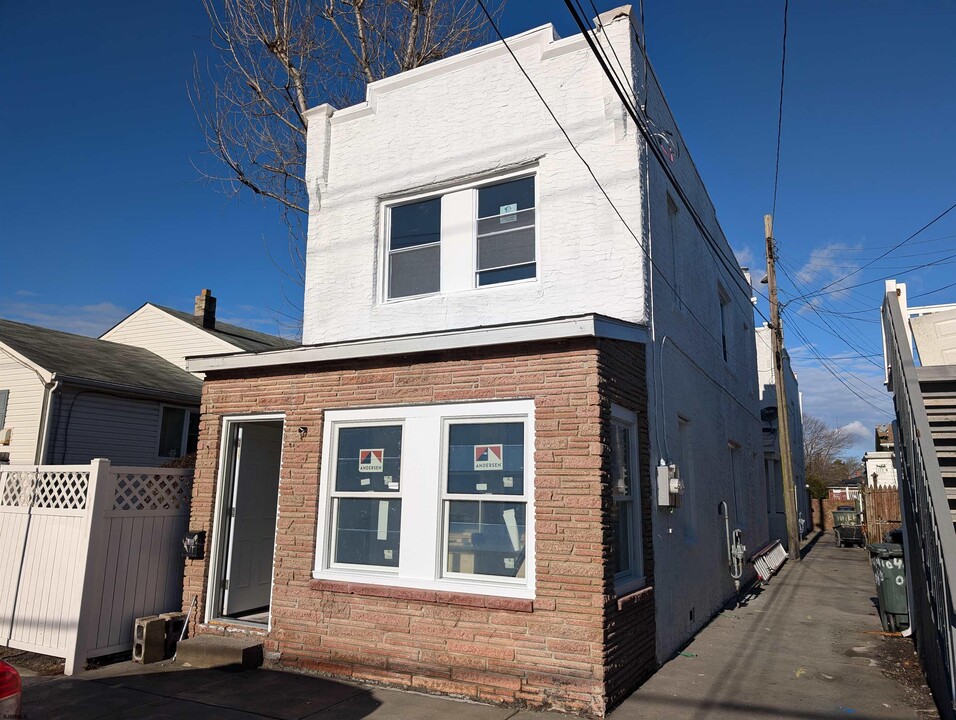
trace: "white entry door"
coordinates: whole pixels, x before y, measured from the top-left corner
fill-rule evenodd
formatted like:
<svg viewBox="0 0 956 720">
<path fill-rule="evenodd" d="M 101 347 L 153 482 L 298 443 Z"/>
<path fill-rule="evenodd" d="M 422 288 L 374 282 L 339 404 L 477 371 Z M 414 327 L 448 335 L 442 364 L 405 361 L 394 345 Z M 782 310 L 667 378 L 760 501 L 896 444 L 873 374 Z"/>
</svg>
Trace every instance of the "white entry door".
<svg viewBox="0 0 956 720">
<path fill-rule="evenodd" d="M 279 477 L 282 437 L 282 422 L 270 423 L 242 423 L 238 429 L 238 448 L 236 456 L 232 505 L 228 510 L 230 532 L 224 601 L 224 615 L 231 615 L 267 607 L 270 603 L 277 511 Z"/>
</svg>

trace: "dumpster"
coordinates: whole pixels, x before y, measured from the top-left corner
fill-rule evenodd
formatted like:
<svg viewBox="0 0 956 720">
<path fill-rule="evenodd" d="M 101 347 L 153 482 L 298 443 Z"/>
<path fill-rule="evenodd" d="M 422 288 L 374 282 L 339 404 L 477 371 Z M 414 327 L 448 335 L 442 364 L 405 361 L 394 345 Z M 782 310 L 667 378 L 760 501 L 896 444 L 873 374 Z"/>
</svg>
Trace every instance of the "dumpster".
<svg viewBox="0 0 956 720">
<path fill-rule="evenodd" d="M 862 547 L 865 543 L 865 536 L 860 513 L 851 507 L 850 509 L 838 510 L 833 511 L 834 531 L 837 547 L 843 547 L 847 545 L 858 545 Z"/>
<path fill-rule="evenodd" d="M 883 629 L 888 632 L 898 632 L 907 629 L 910 623 L 908 611 L 905 578 L 905 566 L 902 546 L 894 542 L 867 545 L 873 570 L 879 605 L 879 613 Z"/>
</svg>

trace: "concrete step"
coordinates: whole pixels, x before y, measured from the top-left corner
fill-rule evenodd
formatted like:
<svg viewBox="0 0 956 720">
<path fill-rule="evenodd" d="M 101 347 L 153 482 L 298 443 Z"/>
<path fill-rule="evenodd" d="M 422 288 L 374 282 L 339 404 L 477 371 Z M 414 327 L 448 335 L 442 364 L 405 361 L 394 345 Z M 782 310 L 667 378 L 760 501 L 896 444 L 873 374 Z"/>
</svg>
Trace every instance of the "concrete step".
<svg viewBox="0 0 956 720">
<path fill-rule="evenodd" d="M 209 668 L 227 666 L 240 666 L 246 668 L 260 667 L 263 660 L 263 642 L 253 638 L 234 638 L 208 634 L 203 634 L 186 639 L 177 645 L 176 663 L 180 665 L 199 668 Z"/>
</svg>

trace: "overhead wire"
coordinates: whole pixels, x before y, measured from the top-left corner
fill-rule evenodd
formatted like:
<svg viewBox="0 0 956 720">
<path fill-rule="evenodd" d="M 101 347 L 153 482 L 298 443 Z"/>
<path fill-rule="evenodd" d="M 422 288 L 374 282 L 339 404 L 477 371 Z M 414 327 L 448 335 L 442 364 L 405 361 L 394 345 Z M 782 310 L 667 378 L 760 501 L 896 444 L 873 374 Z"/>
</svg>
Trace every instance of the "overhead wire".
<svg viewBox="0 0 956 720">
<path fill-rule="evenodd" d="M 676 298 L 680 299 L 680 295 L 654 262 L 648 250 L 623 216 L 598 178 L 590 164 L 583 156 L 554 112 L 504 37 L 483 0 L 476 0 L 487 20 L 528 82 L 573 151 L 588 171 L 592 179 L 625 228 L 635 241 L 661 281 L 669 288 Z M 720 348 L 724 348 L 724 342 L 710 331 L 709 327 L 685 304 L 685 310 Z M 727 356 L 749 372 L 751 366 L 743 362 L 727 349 Z M 728 392 L 735 401 L 752 416 L 758 418 L 751 410 L 732 394 Z"/>
</svg>

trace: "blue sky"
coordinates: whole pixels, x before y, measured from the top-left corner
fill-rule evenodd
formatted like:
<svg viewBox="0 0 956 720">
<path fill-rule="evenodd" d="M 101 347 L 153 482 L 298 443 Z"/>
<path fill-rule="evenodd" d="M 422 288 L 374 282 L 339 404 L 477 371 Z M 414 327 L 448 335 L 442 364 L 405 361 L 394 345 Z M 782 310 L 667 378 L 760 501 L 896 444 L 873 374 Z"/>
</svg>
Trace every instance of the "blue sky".
<svg viewBox="0 0 956 720">
<path fill-rule="evenodd" d="M 277 331 L 276 313 L 301 291 L 271 263 L 269 251 L 283 264 L 287 237 L 275 209 L 244 195 L 229 199 L 201 181 L 192 163 L 203 163 L 203 140 L 186 95 L 195 54 L 206 52 L 207 22 L 198 1 L 166 3 L 5 3 L 0 6 L 0 72 L 5 81 L 0 123 L 4 191 L 0 195 L 0 316 L 95 336 L 147 300 L 188 310 L 198 289 L 210 286 L 219 300 L 220 317 L 266 331 Z M 821 287 L 867 262 L 956 202 L 956 98 L 951 91 L 956 61 L 950 42 L 956 26 L 956 5 L 951 3 L 829 2 L 791 2 L 780 184 L 775 227 L 783 266 L 806 289 Z M 645 1 L 647 47 L 689 149 L 709 189 L 724 230 L 742 263 L 763 269 L 762 215 L 770 211 L 776 134 L 783 0 L 721 3 Z M 800 378 L 806 411 L 856 431 L 859 452 L 870 445 L 872 424 L 889 419 L 890 403 L 881 386 L 877 314 L 882 282 L 832 293 L 818 309 L 830 324 L 798 302 L 789 307 L 788 340 Z M 916 294 L 953 282 L 952 263 L 907 272 L 907 268 L 956 254 L 956 211 L 904 247 L 831 289 L 895 274 Z M 510 2 L 501 24 L 508 35 L 551 21 L 563 36 L 576 31 L 562 3 Z M 824 355 L 875 408 L 848 391 L 811 355 L 808 344 Z M 918 300 L 927 303 L 956 299 L 956 287 Z M 800 294 L 782 274 L 783 298 Z M 831 312 L 858 312 L 851 320 Z M 597 2 L 602 11 L 620 2 Z"/>
</svg>

